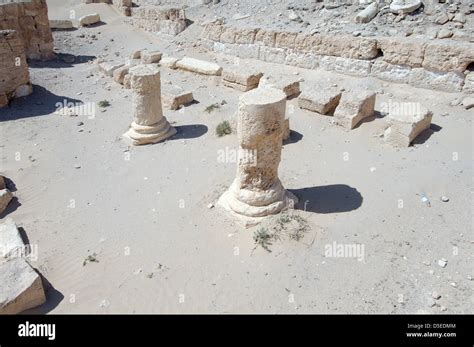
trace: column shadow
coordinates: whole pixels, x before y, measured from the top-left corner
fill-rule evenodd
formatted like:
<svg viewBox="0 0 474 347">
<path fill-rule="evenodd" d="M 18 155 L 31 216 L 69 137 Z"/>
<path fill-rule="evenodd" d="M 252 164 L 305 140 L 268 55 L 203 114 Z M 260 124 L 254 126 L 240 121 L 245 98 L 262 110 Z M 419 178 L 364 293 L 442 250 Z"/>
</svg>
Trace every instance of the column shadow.
<svg viewBox="0 0 474 347">
<path fill-rule="evenodd" d="M 300 199 L 296 207 L 298 209 L 316 213 L 325 214 L 347 212 L 355 210 L 361 206 L 363 201 L 362 195 L 354 188 L 344 184 L 334 184 L 336 185 L 331 185 L 312 187 L 297 189 L 289 189 L 289 191 L 296 195 Z"/>
</svg>

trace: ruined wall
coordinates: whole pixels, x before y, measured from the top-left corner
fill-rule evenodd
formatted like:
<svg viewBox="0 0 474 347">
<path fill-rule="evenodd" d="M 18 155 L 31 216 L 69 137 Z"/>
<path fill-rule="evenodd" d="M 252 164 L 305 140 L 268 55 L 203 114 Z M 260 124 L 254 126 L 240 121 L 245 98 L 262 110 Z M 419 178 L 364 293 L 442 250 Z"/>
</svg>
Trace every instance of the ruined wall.
<svg viewBox="0 0 474 347">
<path fill-rule="evenodd" d="M 18 32 L 11 30 L 0 30 L 0 107 L 6 106 L 11 98 L 18 96 L 24 96 L 31 93 L 31 85 L 29 79 L 29 74 L 23 42 Z"/>
<path fill-rule="evenodd" d="M 164 9 L 154 6 L 143 6 L 139 7 L 131 7 L 131 14 L 132 17 L 130 21 L 131 24 L 145 30 L 153 32 L 157 32 L 174 36 L 186 29 L 186 23 L 185 12 L 181 9 Z"/>
<path fill-rule="evenodd" d="M 49 25 L 47 4 L 45 0 L 15 0 L 12 3 L 0 4 L 0 30 L 4 30 L 9 29 L 17 31 L 19 33 L 24 44 L 26 54 L 29 59 L 49 59 L 54 57 L 53 50 L 54 46 L 52 34 Z"/>
<path fill-rule="evenodd" d="M 278 32 L 261 29 L 239 29 L 216 23 L 205 25 L 202 35 L 203 46 L 215 52 L 246 58 L 257 59 L 269 62 L 290 65 L 310 69 L 322 69 L 349 75 L 364 77 L 371 76 L 387 81 L 408 84 L 418 87 L 449 92 L 469 92 L 472 88 L 472 84 L 464 86 L 465 82 L 473 80 L 470 64 L 474 62 L 474 43 L 450 41 L 411 39 L 404 37 L 391 38 L 357 37 L 350 35 L 331 35 L 317 34 L 311 35 L 289 32 Z"/>
<path fill-rule="evenodd" d="M 94 3 L 101 3 L 112 4 L 123 14 L 127 16 L 130 16 L 131 14 L 132 0 L 83 0 L 83 2 L 87 4 Z"/>
</svg>

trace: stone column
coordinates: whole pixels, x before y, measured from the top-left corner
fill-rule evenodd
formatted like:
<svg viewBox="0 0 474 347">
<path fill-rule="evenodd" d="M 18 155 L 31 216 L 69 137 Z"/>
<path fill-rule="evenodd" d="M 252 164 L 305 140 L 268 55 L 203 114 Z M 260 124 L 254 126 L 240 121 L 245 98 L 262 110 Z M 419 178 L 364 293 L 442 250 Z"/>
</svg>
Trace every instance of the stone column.
<svg viewBox="0 0 474 347">
<path fill-rule="evenodd" d="M 140 145 L 160 142 L 176 134 L 176 131 L 167 121 L 162 112 L 160 72 L 159 68 L 153 65 L 138 65 L 129 70 L 131 77 L 131 87 L 133 91 L 133 104 L 134 110 L 133 121 L 129 130 L 123 135 L 132 140 L 134 145 Z"/>
<path fill-rule="evenodd" d="M 282 141 L 285 119 L 286 96 L 282 91 L 272 88 L 257 88 L 244 94 L 240 97 L 237 118 L 237 129 L 239 145 L 237 175 L 231 186 L 220 198 L 219 204 L 244 220 L 246 225 L 257 224 L 262 217 L 278 213 L 283 209 L 297 202 L 297 198 L 292 194 L 284 189 L 278 177 L 278 168 L 281 158 Z"/>
</svg>

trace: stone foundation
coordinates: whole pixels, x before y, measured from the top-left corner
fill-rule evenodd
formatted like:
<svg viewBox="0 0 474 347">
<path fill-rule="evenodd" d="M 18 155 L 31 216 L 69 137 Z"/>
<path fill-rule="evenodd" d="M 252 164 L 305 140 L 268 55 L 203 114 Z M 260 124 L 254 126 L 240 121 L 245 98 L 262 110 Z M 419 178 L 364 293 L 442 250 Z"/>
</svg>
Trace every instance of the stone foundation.
<svg viewBox="0 0 474 347">
<path fill-rule="evenodd" d="M 131 15 L 130 24 L 131 24 L 149 32 L 166 34 L 174 36 L 186 29 L 186 23 L 185 12 L 181 9 L 169 9 L 165 10 L 154 6 L 141 6 L 143 7 L 131 8 Z"/>
<path fill-rule="evenodd" d="M 0 107 L 8 105 L 9 100 L 15 97 L 20 97 L 30 94 L 32 90 L 26 58 L 24 46 L 19 33 L 13 30 L 0 30 Z"/>
<path fill-rule="evenodd" d="M 54 57 L 53 48 L 54 48 L 53 39 L 48 18 L 48 10 L 46 0 L 13 0 L 13 2 L 4 4 L 0 4 L 0 30 L 14 30 L 18 32 L 24 45 L 26 56 L 30 59 L 50 59 Z"/>
<path fill-rule="evenodd" d="M 430 40 L 401 37 L 356 37 L 349 35 L 333 35 L 317 34 L 311 35 L 288 32 L 279 32 L 261 29 L 239 29 L 216 23 L 205 25 L 201 38 L 203 47 L 215 52 L 247 59 L 257 59 L 268 62 L 289 65 L 309 69 L 321 69 L 354 76 L 363 77 L 372 76 L 385 81 L 409 84 L 416 87 L 457 93 L 463 89 L 468 68 L 474 61 L 474 43 L 442 40 Z M 469 86 L 466 91 L 472 91 Z"/>
</svg>

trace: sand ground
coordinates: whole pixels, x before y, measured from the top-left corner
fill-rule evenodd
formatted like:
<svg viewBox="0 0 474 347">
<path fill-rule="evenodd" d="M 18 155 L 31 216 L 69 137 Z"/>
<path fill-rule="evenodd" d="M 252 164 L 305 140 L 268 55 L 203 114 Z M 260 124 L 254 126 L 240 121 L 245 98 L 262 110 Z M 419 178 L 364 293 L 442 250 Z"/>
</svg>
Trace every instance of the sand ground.
<svg viewBox="0 0 474 347">
<path fill-rule="evenodd" d="M 421 102 L 434 112 L 433 125 L 411 148 L 398 150 L 385 145 L 378 136 L 385 122 L 381 115 L 349 132 L 331 124 L 331 118 L 298 109 L 296 99 L 288 100 L 287 113 L 291 121 L 292 138 L 283 148 L 279 179 L 301 199 L 296 213 L 307 220 L 311 228 L 300 241 L 282 240 L 271 245 L 271 253 L 253 244 L 254 229 L 243 229 L 218 208 L 208 208 L 230 184 L 235 176 L 236 162 L 218 162 L 218 152 L 237 148 L 237 136 L 216 137 L 215 126 L 235 113 L 240 92 L 222 86 L 216 78 L 162 68 L 162 79 L 192 90 L 197 102 L 179 111 L 165 110 L 165 115 L 179 133 L 169 141 L 151 146 L 131 147 L 121 138 L 132 120 L 131 91 L 100 75 L 92 59 L 103 57 L 125 60 L 134 49 L 149 47 L 179 57 L 186 55 L 214 60 L 224 65 L 235 63 L 232 58 L 206 53 L 199 47 L 179 46 L 173 41 L 192 41 L 202 28 L 195 23 L 175 40 L 146 33 L 123 23 L 123 18 L 112 8 L 103 4 L 81 5 L 49 0 L 51 18 L 66 18 L 72 7 L 78 15 L 99 11 L 105 24 L 98 27 L 53 33 L 58 52 L 75 55 L 75 63 L 57 61 L 32 63 L 30 69 L 35 94 L 13 102 L 10 108 L 0 110 L 0 166 L 17 198 L 4 216 L 12 217 L 25 231 L 31 244 L 38 245 L 39 257 L 33 264 L 50 283 L 47 303 L 31 312 L 68 313 L 241 313 L 246 312 L 315 313 L 473 313 L 472 160 L 472 112 L 449 104 L 458 95 L 317 71 L 310 71 L 253 61 L 239 61 L 260 68 L 268 74 L 283 74 L 304 79 L 303 85 L 337 84 L 349 89 L 367 88 L 379 92 L 376 110 L 388 99 Z M 112 104 L 103 113 L 98 107 L 95 118 L 63 116 L 53 113 L 63 101 L 95 103 L 106 99 Z M 326 246 L 335 243 L 364 245 L 364 259 L 325 257 Z M 225 101 L 224 105 L 209 114 L 203 111 L 208 105 Z M 433 290 L 442 295 L 435 306 L 430 305 Z M 95 253 L 98 261 L 83 265 L 84 258 Z M 431 200 L 431 208 L 420 201 L 423 192 Z M 436 263 L 442 258 L 448 259 L 444 269 Z M 450 202 L 439 200 L 445 194 Z"/>
</svg>

